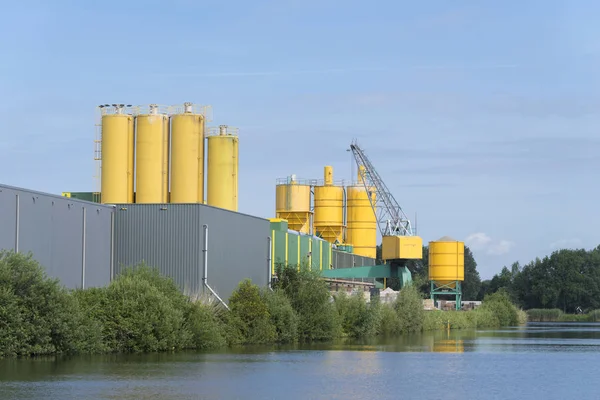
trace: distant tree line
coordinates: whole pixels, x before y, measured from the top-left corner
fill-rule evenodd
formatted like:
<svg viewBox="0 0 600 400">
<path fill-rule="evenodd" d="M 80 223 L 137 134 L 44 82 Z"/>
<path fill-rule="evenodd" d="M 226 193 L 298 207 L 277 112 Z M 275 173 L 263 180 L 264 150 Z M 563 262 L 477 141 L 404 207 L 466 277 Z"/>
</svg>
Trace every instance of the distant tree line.
<svg viewBox="0 0 600 400">
<path fill-rule="evenodd" d="M 494 293 L 501 289 L 506 290 L 517 305 L 525 309 L 540 308 L 557 308 L 566 313 L 583 312 L 600 308 L 600 246 L 590 250 L 580 249 L 564 249 L 556 251 L 542 259 L 538 258 L 522 267 L 518 262 L 513 263 L 510 269 L 505 267 L 490 280 L 482 281 L 482 293 Z"/>
<path fill-rule="evenodd" d="M 586 312 L 591 310 L 600 309 L 600 246 L 588 251 L 584 249 L 564 249 L 556 251 L 542 259 L 538 258 L 522 267 L 517 261 L 509 268 L 505 266 L 492 279 L 481 281 L 476 262 L 470 249 L 465 245 L 465 279 L 463 283 L 463 300 L 482 300 L 485 295 L 502 291 L 506 291 L 514 303 L 524 309 L 560 309 L 565 313 Z M 424 296 L 430 292 L 428 277 L 428 246 L 423 246 L 423 260 L 409 262 L 407 266 Z M 377 246 L 377 263 L 381 263 L 381 246 Z M 388 286 L 396 289 L 397 282 L 392 279 Z"/>
</svg>

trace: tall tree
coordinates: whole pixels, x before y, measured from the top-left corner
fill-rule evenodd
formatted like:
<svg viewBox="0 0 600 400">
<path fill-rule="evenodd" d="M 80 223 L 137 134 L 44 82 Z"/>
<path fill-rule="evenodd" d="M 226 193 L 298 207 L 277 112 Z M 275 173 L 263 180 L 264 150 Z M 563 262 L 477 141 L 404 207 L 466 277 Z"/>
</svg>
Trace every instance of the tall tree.
<svg viewBox="0 0 600 400">
<path fill-rule="evenodd" d="M 537 258 L 521 268 L 518 263 L 513 263 L 510 270 L 505 267 L 491 280 L 487 292 L 494 292 L 503 288 L 507 290 L 518 304 L 526 309 L 533 308 L 558 308 L 566 312 L 575 312 L 578 308 L 589 310 L 600 308 L 600 246 L 590 250 L 578 249 L 574 250 L 568 249 L 559 250 L 541 259 Z"/>
<path fill-rule="evenodd" d="M 473 300 L 477 299 L 480 291 L 481 285 L 481 281 L 479 273 L 477 270 L 477 264 L 471 251 L 468 246 L 465 246 L 464 255 L 464 280 L 462 286 L 463 300 Z"/>
</svg>

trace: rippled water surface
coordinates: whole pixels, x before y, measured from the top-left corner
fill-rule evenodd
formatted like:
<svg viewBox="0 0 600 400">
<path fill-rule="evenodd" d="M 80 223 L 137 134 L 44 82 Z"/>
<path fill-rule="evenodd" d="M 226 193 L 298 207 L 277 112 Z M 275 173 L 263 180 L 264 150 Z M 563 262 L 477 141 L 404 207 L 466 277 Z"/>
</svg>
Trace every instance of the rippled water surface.
<svg viewBox="0 0 600 400">
<path fill-rule="evenodd" d="M 301 347 L 263 347 L 209 354 L 189 353 L 130 356 L 102 356 L 28 360 L 0 360 L 0 399 L 76 399 L 93 398 L 116 399 L 162 398 L 195 399 L 474 399 L 600 399 L 598 380 L 600 369 L 600 323 L 533 323 L 523 327 L 493 330 L 439 332 L 391 339 L 379 339 L 362 343 L 339 343 Z"/>
</svg>

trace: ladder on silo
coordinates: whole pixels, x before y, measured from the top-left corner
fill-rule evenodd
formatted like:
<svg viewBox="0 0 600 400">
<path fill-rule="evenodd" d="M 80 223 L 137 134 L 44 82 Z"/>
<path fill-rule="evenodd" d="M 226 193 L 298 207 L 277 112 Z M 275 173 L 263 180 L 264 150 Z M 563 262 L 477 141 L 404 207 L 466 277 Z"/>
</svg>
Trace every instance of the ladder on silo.
<svg viewBox="0 0 600 400">
<path fill-rule="evenodd" d="M 96 123 L 95 126 L 94 151 L 95 171 L 94 178 L 96 182 L 96 191 L 100 193 L 101 187 L 101 172 L 102 148 L 101 144 L 102 140 L 101 123 Z"/>
</svg>

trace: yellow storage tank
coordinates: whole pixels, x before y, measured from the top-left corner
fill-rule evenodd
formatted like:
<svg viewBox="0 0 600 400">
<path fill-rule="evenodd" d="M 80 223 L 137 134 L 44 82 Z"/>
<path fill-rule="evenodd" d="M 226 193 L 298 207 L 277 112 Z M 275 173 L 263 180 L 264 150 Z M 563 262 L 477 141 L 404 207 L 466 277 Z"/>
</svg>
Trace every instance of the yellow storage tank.
<svg viewBox="0 0 600 400">
<path fill-rule="evenodd" d="M 382 239 L 382 260 L 407 259 L 422 259 L 422 238 L 415 236 L 384 236 Z"/>
<path fill-rule="evenodd" d="M 122 113 L 122 107 L 116 106 L 116 114 L 106 114 L 102 116 L 101 127 L 101 183 L 102 203 L 114 204 L 119 203 L 133 203 L 134 183 L 134 120 L 132 115 L 127 115 Z"/>
<path fill-rule="evenodd" d="M 276 218 L 288 220 L 288 228 L 292 230 L 307 234 L 310 234 L 310 218 L 312 213 L 310 209 L 311 193 L 311 189 L 310 185 L 297 183 L 295 175 L 292 175 L 288 183 L 277 184 L 276 189 Z"/>
<path fill-rule="evenodd" d="M 455 281 L 464 281 L 464 242 L 457 241 L 447 236 L 445 236 L 436 241 L 429 242 L 429 280 L 434 281 L 437 286 L 448 285 L 448 287 L 453 288 L 456 286 Z"/>
<path fill-rule="evenodd" d="M 213 206 L 234 211 L 238 211 L 238 135 L 229 133 L 227 125 L 220 125 L 218 135 L 214 135 L 208 136 L 207 153 L 207 204 Z"/>
<path fill-rule="evenodd" d="M 314 187 L 314 231 L 316 235 L 331 243 L 343 243 L 344 219 L 344 208 L 343 210 L 344 192 L 342 186 L 335 186 L 333 180 L 333 168 L 329 166 L 324 167 L 324 185 Z"/>
<path fill-rule="evenodd" d="M 170 183 L 170 203 L 202 203 L 204 199 L 204 131 L 205 119 L 203 115 L 192 112 L 192 103 L 184 103 L 184 113 L 171 115 L 171 160 Z"/>
<path fill-rule="evenodd" d="M 358 185 L 347 187 L 347 220 L 346 243 L 353 245 L 354 253 L 365 257 L 376 258 L 377 232 L 377 217 L 369 199 L 370 195 L 374 203 L 376 195 L 374 191 L 367 192 L 363 186 L 364 168 L 361 166 L 358 173 Z"/>
<path fill-rule="evenodd" d="M 150 112 L 136 117 L 137 138 L 136 139 L 136 203 L 164 203 L 168 202 L 169 152 L 169 127 L 167 115 L 158 113 L 158 107 L 155 105 L 150 105 Z"/>
</svg>

